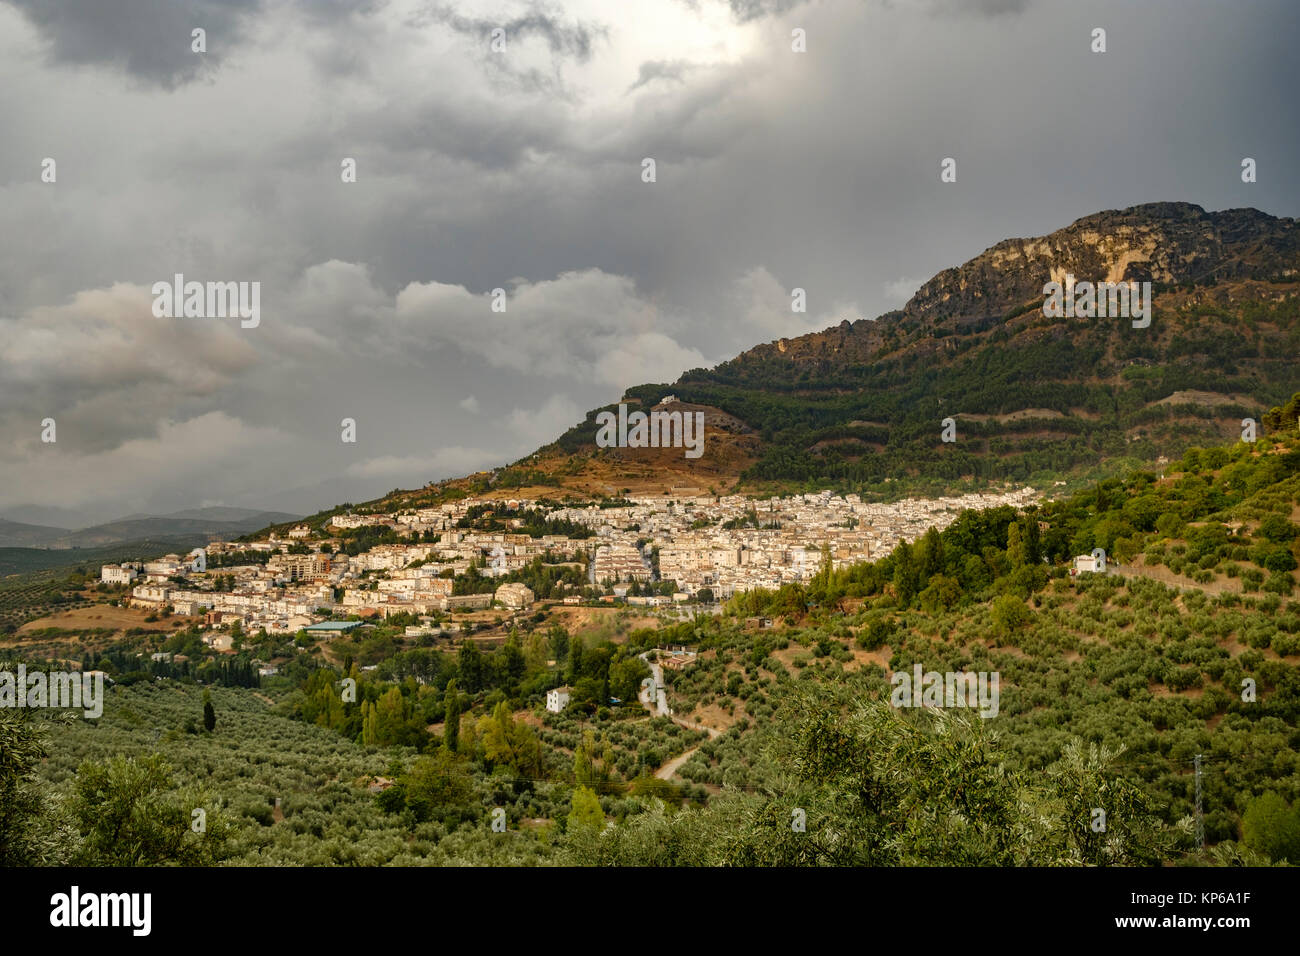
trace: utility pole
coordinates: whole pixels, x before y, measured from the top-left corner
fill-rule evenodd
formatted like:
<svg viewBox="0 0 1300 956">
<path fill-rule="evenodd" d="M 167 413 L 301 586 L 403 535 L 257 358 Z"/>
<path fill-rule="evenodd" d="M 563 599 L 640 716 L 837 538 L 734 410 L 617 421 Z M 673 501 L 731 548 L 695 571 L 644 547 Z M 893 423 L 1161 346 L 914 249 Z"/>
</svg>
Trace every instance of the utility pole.
<svg viewBox="0 0 1300 956">
<path fill-rule="evenodd" d="M 1204 830 L 1204 823 L 1202 803 L 1202 755 L 1198 753 L 1194 760 L 1195 782 L 1195 814 L 1196 836 L 1200 848 L 1203 852 L 1205 847 Z"/>
</svg>

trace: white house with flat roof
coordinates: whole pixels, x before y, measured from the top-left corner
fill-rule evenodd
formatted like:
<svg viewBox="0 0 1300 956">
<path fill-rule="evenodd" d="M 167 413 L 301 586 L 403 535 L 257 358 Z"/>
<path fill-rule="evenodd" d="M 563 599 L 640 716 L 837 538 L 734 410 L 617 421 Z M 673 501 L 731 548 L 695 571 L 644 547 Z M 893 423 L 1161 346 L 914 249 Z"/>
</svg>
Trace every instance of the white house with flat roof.
<svg viewBox="0 0 1300 956">
<path fill-rule="evenodd" d="M 553 713 L 561 713 L 571 700 L 571 688 L 567 685 L 548 691 L 547 696 L 546 709 Z"/>
<path fill-rule="evenodd" d="M 119 565 L 105 565 L 101 567 L 101 579 L 103 583 L 112 584 L 131 584 L 137 576 L 135 568 L 127 564 Z"/>
</svg>

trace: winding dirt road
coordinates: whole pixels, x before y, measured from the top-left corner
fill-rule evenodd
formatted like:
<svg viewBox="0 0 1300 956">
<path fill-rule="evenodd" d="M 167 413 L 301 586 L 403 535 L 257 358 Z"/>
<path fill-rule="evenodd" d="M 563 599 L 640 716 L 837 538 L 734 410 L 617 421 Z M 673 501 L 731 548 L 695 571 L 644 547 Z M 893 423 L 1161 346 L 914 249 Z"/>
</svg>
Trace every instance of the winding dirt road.
<svg viewBox="0 0 1300 956">
<path fill-rule="evenodd" d="M 668 706 L 666 691 L 663 682 L 663 674 L 661 666 L 648 660 L 646 654 L 641 654 L 641 659 L 646 661 L 651 670 L 653 683 L 647 681 L 639 691 L 639 699 L 643 706 L 659 716 L 666 716 L 679 726 L 691 730 L 705 733 L 712 739 L 721 736 L 721 731 L 691 722 L 675 715 Z M 699 748 L 696 746 L 671 759 L 655 772 L 655 778 L 663 780 L 670 780 L 680 768 Z M 652 704 L 650 696 L 652 686 L 655 690 L 655 700 Z"/>
</svg>

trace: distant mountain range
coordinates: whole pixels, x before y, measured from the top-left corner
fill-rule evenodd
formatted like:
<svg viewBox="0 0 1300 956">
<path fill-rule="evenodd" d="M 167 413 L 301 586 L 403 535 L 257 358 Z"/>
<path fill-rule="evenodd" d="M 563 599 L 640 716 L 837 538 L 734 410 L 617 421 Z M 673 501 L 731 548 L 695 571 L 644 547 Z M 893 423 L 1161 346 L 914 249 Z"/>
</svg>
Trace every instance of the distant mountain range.
<svg viewBox="0 0 1300 956">
<path fill-rule="evenodd" d="M 181 511 L 165 515 L 134 514 L 114 521 L 76 530 L 10 521 L 0 517 L 0 547 L 60 549 L 79 548 L 96 548 L 142 540 L 232 538 L 267 526 L 296 520 L 296 516 L 287 513 L 225 507 L 212 507 Z"/>
</svg>

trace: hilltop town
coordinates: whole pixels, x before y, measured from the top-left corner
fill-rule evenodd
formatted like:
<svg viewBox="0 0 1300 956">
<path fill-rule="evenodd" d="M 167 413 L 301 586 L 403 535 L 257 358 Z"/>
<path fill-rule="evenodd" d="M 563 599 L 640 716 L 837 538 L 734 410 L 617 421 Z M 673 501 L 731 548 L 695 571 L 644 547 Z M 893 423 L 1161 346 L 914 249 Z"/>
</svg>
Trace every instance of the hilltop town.
<svg viewBox="0 0 1300 956">
<path fill-rule="evenodd" d="M 566 604 L 596 602 L 654 606 L 693 602 L 712 604 L 744 591 L 807 581 L 829 560 L 835 569 L 885 555 L 901 541 L 913 541 L 931 527 L 945 529 L 962 510 L 1031 504 L 1039 495 L 1028 486 L 1019 490 L 879 504 L 828 492 L 755 500 L 741 496 L 677 498 L 655 496 L 563 507 L 527 499 L 491 501 L 469 498 L 435 507 L 388 514 L 354 512 L 332 517 L 318 528 L 305 525 L 249 542 L 215 542 L 186 558 L 173 554 L 145 563 L 103 566 L 100 577 L 105 584 L 129 586 L 131 605 L 202 618 L 209 627 L 290 634 L 334 618 L 369 617 L 385 619 L 404 613 L 427 619 L 430 626 L 412 625 L 407 636 L 440 633 L 443 615 L 500 607 L 518 612 L 544 596 Z M 526 583 L 540 567 L 564 572 L 542 596 Z M 543 533 L 550 527 L 568 529 L 561 533 Z M 214 647 L 231 643 L 213 636 Z"/>
</svg>

